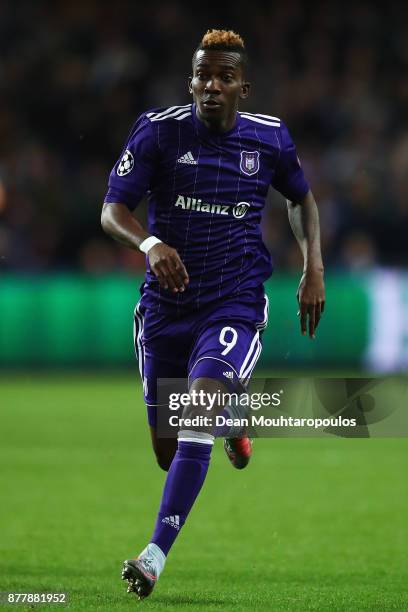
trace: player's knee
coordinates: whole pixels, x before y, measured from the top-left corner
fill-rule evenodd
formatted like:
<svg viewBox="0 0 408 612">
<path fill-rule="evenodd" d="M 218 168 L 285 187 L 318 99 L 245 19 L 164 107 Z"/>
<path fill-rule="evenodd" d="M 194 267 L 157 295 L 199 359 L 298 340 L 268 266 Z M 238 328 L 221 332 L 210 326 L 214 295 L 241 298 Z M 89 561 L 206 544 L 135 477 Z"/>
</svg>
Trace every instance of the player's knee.
<svg viewBox="0 0 408 612">
<path fill-rule="evenodd" d="M 205 418 L 213 418 L 214 414 L 218 412 L 223 406 L 221 398 L 228 392 L 228 388 L 216 379 L 201 377 L 193 380 L 189 390 L 191 398 L 190 403 L 185 406 L 183 410 L 183 419 L 198 421 L 198 427 L 204 426 L 206 429 Z M 197 426 L 196 422 L 193 426 Z"/>
</svg>

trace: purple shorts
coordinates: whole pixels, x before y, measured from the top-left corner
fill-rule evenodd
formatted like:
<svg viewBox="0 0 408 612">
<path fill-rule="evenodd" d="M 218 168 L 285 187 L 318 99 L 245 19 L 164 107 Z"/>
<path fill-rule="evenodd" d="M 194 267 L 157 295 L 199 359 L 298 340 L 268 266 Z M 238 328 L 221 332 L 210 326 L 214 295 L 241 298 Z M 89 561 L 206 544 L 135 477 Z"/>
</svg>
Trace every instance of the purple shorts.
<svg viewBox="0 0 408 612">
<path fill-rule="evenodd" d="M 209 306 L 198 313 L 193 312 L 178 318 L 164 314 L 153 313 L 139 302 L 135 308 L 134 319 L 134 336 L 135 350 L 143 383 L 144 397 L 147 407 L 149 425 L 156 427 L 158 403 L 157 394 L 157 379 L 188 379 L 188 386 L 198 377 L 207 377 L 221 381 L 231 392 L 247 385 L 262 350 L 261 335 L 267 324 L 268 316 L 268 299 L 265 293 L 262 298 L 256 301 L 242 303 L 232 299 L 227 300 L 217 307 Z"/>
</svg>

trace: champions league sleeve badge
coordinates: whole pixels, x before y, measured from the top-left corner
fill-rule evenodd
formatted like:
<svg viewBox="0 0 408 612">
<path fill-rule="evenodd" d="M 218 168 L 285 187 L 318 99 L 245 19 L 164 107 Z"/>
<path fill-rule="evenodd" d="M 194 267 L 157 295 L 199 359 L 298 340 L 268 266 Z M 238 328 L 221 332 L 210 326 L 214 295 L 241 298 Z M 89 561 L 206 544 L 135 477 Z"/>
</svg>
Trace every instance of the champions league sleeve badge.
<svg viewBox="0 0 408 612">
<path fill-rule="evenodd" d="M 259 151 L 253 151 L 251 152 L 247 151 L 241 151 L 240 168 L 243 173 L 249 176 L 256 174 L 259 170 Z"/>
<path fill-rule="evenodd" d="M 130 173 L 132 170 L 134 166 L 134 159 L 132 153 L 127 149 L 121 159 L 117 168 L 117 175 L 120 176 L 124 176 Z"/>
</svg>

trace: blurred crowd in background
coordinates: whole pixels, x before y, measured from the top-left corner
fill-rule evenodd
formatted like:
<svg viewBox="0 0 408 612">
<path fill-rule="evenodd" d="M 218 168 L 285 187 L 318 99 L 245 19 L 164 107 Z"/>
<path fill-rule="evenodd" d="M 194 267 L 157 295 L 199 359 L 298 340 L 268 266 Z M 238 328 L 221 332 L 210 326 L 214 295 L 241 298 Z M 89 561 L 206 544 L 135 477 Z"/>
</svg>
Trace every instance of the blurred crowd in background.
<svg viewBox="0 0 408 612">
<path fill-rule="evenodd" d="M 244 37 L 250 57 L 251 98 L 245 103 L 245 111 L 277 115 L 288 125 L 320 209 L 326 268 L 365 270 L 375 266 L 407 266 L 408 204 L 408 69 L 407 3 L 344 2 L 334 1 L 311 3 L 305 1 L 194 3 L 178 0 L 163 2 L 64 0 L 50 2 L 1 0 L 0 11 L 0 271 L 42 272 L 80 270 L 94 274 L 144 268 L 144 257 L 118 246 L 102 234 L 99 221 L 108 175 L 138 114 L 149 108 L 189 103 L 186 81 L 191 71 L 191 57 L 204 32 L 210 27 L 235 29 Z M 277 269 L 299 269 L 300 255 L 287 220 L 285 200 L 278 194 L 271 192 L 263 222 L 264 240 L 272 251 Z"/>
</svg>

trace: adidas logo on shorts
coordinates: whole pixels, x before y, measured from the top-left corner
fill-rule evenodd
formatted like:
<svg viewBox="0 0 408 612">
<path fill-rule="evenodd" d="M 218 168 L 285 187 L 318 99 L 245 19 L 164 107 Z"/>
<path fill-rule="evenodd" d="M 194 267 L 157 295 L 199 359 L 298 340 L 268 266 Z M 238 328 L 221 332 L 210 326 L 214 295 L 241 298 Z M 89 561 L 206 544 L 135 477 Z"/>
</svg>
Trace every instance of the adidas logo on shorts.
<svg viewBox="0 0 408 612">
<path fill-rule="evenodd" d="M 173 515 L 163 518 L 161 522 L 168 525 L 174 527 L 177 531 L 181 528 L 180 527 L 179 515 Z"/>
<path fill-rule="evenodd" d="M 197 165 L 198 162 L 195 160 L 193 156 L 191 151 L 188 151 L 188 152 L 180 157 L 177 161 L 177 163 L 195 165 Z"/>
</svg>

